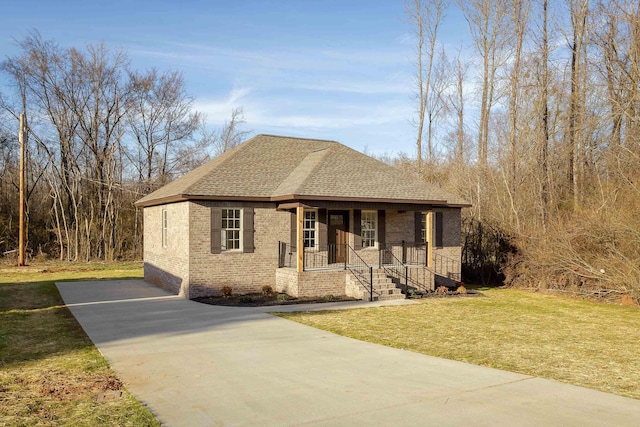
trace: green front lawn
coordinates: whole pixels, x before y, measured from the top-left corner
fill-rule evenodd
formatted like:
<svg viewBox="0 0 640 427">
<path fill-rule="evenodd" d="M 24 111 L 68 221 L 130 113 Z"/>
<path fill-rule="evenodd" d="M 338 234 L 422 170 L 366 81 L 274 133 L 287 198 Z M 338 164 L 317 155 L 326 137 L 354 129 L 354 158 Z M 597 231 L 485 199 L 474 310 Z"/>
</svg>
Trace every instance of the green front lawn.
<svg viewBox="0 0 640 427">
<path fill-rule="evenodd" d="M 436 356 L 560 381 L 640 399 L 640 309 L 632 308 L 511 289 L 483 289 L 484 297 L 440 299 L 424 299 L 415 305 L 334 311 L 299 313 L 278 313 L 281 317 L 357 339 Z"/>
</svg>

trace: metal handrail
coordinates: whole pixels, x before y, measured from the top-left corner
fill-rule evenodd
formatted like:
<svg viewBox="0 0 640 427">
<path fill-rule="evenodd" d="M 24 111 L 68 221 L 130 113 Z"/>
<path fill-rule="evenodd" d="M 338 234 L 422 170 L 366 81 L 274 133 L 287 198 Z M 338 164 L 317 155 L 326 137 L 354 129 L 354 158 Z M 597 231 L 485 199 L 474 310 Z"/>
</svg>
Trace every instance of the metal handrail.
<svg viewBox="0 0 640 427">
<path fill-rule="evenodd" d="M 364 289 L 368 291 L 370 295 L 370 299 L 372 302 L 375 294 L 380 296 L 380 292 L 374 292 L 373 287 L 373 267 L 369 266 L 352 247 L 345 243 L 345 244 L 326 245 L 321 247 L 307 248 L 303 251 L 303 269 L 324 268 L 342 268 L 350 271 Z M 296 246 L 280 241 L 278 248 L 278 268 L 296 268 Z M 336 249 L 342 245 L 345 250 L 345 258 L 343 262 L 337 263 L 330 263 L 330 259 L 335 259 Z"/>
<path fill-rule="evenodd" d="M 400 283 L 402 280 L 402 276 L 404 276 L 405 294 L 406 296 L 408 293 L 408 268 L 405 263 L 394 255 L 392 249 L 391 249 L 384 246 L 379 249 L 379 267 L 383 269 L 388 276 L 396 277 Z M 391 260 L 390 264 L 385 262 L 387 258 Z"/>
<path fill-rule="evenodd" d="M 370 294 L 370 301 L 374 301 L 373 278 L 373 267 L 369 266 L 349 244 L 345 243 L 345 248 L 348 252 L 345 262 L 345 269 L 350 271 L 366 290 L 368 284 L 368 291 Z M 375 292 L 378 296 L 382 295 L 378 292 Z M 368 277 L 366 277 L 366 272 L 368 272 Z M 350 259 L 350 263 L 346 261 Z M 351 260 L 357 261 L 355 263 Z"/>
<path fill-rule="evenodd" d="M 402 263 L 406 265 L 427 265 L 427 259 L 428 255 L 427 244 L 426 242 L 413 242 L 402 240 L 403 241 L 391 242 L 387 242 L 385 246 L 387 248 L 394 248 L 401 251 L 401 256 L 396 258 L 401 259 Z"/>
<path fill-rule="evenodd" d="M 289 268 L 295 268 L 296 264 L 296 247 L 292 245 L 285 242 L 279 241 L 278 244 L 278 268 L 288 267 Z"/>
<path fill-rule="evenodd" d="M 380 267 L 383 268 L 386 274 L 392 277 L 396 277 L 401 285 L 404 278 L 404 285 L 405 295 L 409 295 L 409 287 L 425 292 L 432 291 L 431 282 L 434 272 L 423 264 L 409 264 L 405 263 L 393 254 L 392 248 L 386 247 L 380 248 Z M 385 262 L 386 259 L 391 259 L 390 263 Z M 419 280 L 422 274 L 423 280 Z M 413 277 L 413 273 L 418 273 Z"/>
<path fill-rule="evenodd" d="M 434 270 L 435 274 L 452 279 L 459 282 L 461 281 L 460 262 L 454 259 L 436 253 L 433 258 L 434 262 Z"/>
<path fill-rule="evenodd" d="M 338 247 L 346 246 L 342 244 L 332 244 L 330 245 L 320 245 L 313 247 L 305 247 L 303 251 L 303 270 L 314 269 L 332 269 L 344 267 L 344 261 L 335 262 Z M 280 241 L 278 249 L 278 268 L 286 267 L 291 268 L 296 268 L 296 246 L 292 244 Z"/>
</svg>

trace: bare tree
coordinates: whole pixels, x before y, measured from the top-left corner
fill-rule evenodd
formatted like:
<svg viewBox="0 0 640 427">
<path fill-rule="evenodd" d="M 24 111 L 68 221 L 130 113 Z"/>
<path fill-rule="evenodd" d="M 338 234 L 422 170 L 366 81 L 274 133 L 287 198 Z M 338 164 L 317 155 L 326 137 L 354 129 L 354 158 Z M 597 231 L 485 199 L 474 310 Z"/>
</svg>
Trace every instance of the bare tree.
<svg viewBox="0 0 640 427">
<path fill-rule="evenodd" d="M 465 141 L 466 137 L 464 116 L 465 112 L 465 93 L 464 88 L 469 64 L 463 61 L 462 56 L 462 48 L 458 52 L 453 68 L 453 74 L 455 77 L 455 82 L 453 86 L 453 90 L 449 92 L 447 99 L 447 105 L 455 114 L 456 125 L 455 136 L 456 141 L 454 158 L 460 163 L 464 163 Z"/>
<path fill-rule="evenodd" d="M 478 163 L 485 166 L 487 162 L 491 107 L 494 103 L 494 95 L 497 70 L 502 66 L 505 60 L 505 40 L 510 36 L 503 30 L 506 28 L 507 8 L 506 0 L 459 0 L 459 4 L 468 23 L 475 46 L 482 59 L 482 71 L 481 75 L 482 81 L 482 90 L 480 110 L 480 120 L 478 130 Z"/>
<path fill-rule="evenodd" d="M 583 125 L 581 115 L 583 108 L 581 101 L 584 88 L 581 84 L 581 79 L 586 71 L 583 67 L 586 62 L 584 55 L 584 46 L 586 34 L 586 26 L 588 11 L 588 0 L 568 0 L 572 32 L 569 47 L 571 52 L 570 97 L 567 148 L 567 174 L 568 188 L 573 197 L 574 207 L 579 204 L 579 171 L 581 152 L 582 148 L 580 134 Z"/>
<path fill-rule="evenodd" d="M 430 83 L 429 96 L 426 103 L 427 133 L 428 160 L 430 163 L 434 161 L 434 151 L 435 145 L 434 141 L 435 127 L 438 120 L 443 115 L 446 105 L 446 95 L 452 85 L 452 67 L 446 55 L 444 48 L 441 48 L 436 61 L 434 63 Z"/>
<path fill-rule="evenodd" d="M 549 55 L 548 26 L 548 0 L 543 0 L 542 36 L 541 61 L 542 66 L 541 79 L 541 94 L 540 98 L 541 110 L 541 124 L 542 132 L 540 140 L 540 155 L 541 183 L 541 189 L 540 194 L 542 210 L 542 221 L 544 230 L 546 231 L 549 219 L 549 173 L 548 168 L 549 135 L 549 73 L 548 69 Z"/>
<path fill-rule="evenodd" d="M 515 35 L 513 61 L 510 76 L 509 118 L 510 177 L 509 179 L 512 195 L 516 190 L 518 154 L 517 156 L 518 128 L 518 124 L 520 84 L 520 78 L 522 63 L 522 53 L 525 33 L 528 24 L 529 0 L 510 0 L 510 5 L 512 23 Z"/>
<path fill-rule="evenodd" d="M 212 149 L 214 157 L 232 149 L 244 141 L 253 131 L 244 129 L 245 122 L 243 107 L 232 108 L 230 120 L 224 122 L 222 128 L 210 130 L 207 125 L 205 120 L 202 121 L 200 130 L 201 136 L 201 141 L 200 143 L 203 147 Z"/>
<path fill-rule="evenodd" d="M 168 182 L 173 171 L 181 163 L 181 152 L 186 139 L 190 139 L 200 123 L 200 115 L 192 110 L 194 99 L 186 94 L 185 84 L 182 74 L 177 72 L 159 73 L 155 68 L 145 73 L 130 71 L 129 76 L 132 94 L 130 106 L 127 117 L 127 124 L 137 143 L 134 148 L 137 152 L 133 164 L 137 168 L 140 180 L 146 181 L 145 193 Z"/>
<path fill-rule="evenodd" d="M 414 30 L 417 43 L 416 47 L 414 64 L 416 68 L 416 75 L 414 79 L 415 95 L 418 102 L 417 117 L 414 122 L 417 129 L 416 143 L 418 171 L 422 171 L 422 142 L 424 130 L 424 122 L 429 102 L 433 105 L 437 105 L 432 92 L 432 77 L 438 32 L 448 4 L 447 0 L 433 0 L 429 1 L 419 0 L 406 0 L 405 7 L 408 18 Z M 433 160 L 433 151 L 432 142 L 429 138 L 427 148 L 429 161 Z"/>
</svg>

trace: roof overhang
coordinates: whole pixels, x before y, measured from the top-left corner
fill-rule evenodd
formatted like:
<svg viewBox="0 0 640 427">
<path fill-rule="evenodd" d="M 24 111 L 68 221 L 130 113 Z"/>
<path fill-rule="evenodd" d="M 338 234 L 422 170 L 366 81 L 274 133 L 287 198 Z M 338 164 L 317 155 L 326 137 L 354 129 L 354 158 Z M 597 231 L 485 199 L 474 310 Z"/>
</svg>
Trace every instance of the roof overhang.
<svg viewBox="0 0 640 427">
<path fill-rule="evenodd" d="M 461 208 L 471 207 L 471 204 L 457 203 L 449 203 L 445 200 L 429 200 L 407 199 L 356 197 L 319 196 L 309 195 L 284 195 L 269 197 L 233 196 L 205 195 L 181 194 L 147 201 L 142 199 L 134 204 L 138 207 L 147 207 L 193 200 L 220 201 L 259 202 L 276 202 L 278 210 L 289 210 L 297 207 L 312 208 L 314 207 L 313 201 L 352 203 L 368 203 L 406 205 L 424 205 Z"/>
<path fill-rule="evenodd" d="M 293 202 L 310 201 L 346 202 L 370 203 L 389 204 L 399 204 L 428 205 L 451 206 L 446 200 L 430 200 L 408 199 L 381 198 L 361 197 L 347 197 L 325 196 L 303 195 L 287 195 L 285 196 L 279 196 L 271 197 L 271 201 L 280 202 L 284 202 L 289 201 Z"/>
</svg>

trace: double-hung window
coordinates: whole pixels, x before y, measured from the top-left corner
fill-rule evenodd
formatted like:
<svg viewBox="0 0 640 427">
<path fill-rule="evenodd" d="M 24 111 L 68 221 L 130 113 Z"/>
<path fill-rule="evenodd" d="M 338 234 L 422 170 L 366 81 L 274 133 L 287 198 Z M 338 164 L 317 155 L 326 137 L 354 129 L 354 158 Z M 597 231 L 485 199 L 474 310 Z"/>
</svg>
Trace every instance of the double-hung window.
<svg viewBox="0 0 640 427">
<path fill-rule="evenodd" d="M 423 243 L 427 242 L 427 213 L 425 212 L 421 212 L 421 238 L 420 242 Z"/>
<path fill-rule="evenodd" d="M 377 211 L 362 211 L 361 216 L 361 234 L 362 246 L 363 248 L 372 247 L 376 247 L 377 221 Z"/>
<path fill-rule="evenodd" d="M 221 251 L 236 250 L 241 250 L 241 237 L 242 233 L 241 224 L 242 224 L 241 217 L 241 209 L 233 208 L 223 208 L 221 211 L 221 217 L 222 221 L 221 228 Z"/>
<path fill-rule="evenodd" d="M 313 210 L 304 210 L 303 231 L 303 242 L 305 248 L 316 248 L 317 244 L 317 211 Z"/>
</svg>

